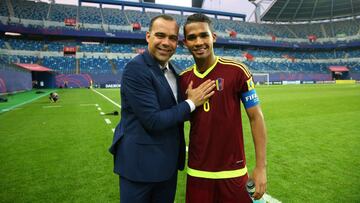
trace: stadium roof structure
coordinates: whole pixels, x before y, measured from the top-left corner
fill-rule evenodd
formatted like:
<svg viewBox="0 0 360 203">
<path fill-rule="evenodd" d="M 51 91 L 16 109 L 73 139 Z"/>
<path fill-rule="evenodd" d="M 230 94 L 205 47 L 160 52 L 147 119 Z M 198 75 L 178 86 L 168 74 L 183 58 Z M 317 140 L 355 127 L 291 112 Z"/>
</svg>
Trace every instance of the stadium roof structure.
<svg viewBox="0 0 360 203">
<path fill-rule="evenodd" d="M 20 63 L 16 63 L 16 65 L 27 70 L 35 72 L 52 72 L 53 70 L 42 66 L 37 64 L 28 64 Z"/>
<path fill-rule="evenodd" d="M 295 22 L 312 21 L 329 20 L 333 19 L 360 16 L 360 0 L 278 0 L 273 2 L 273 5 L 262 15 L 261 19 L 262 21 L 283 22 Z"/>
<path fill-rule="evenodd" d="M 346 72 L 350 70 L 345 66 L 329 66 L 329 70 L 333 72 Z"/>
<path fill-rule="evenodd" d="M 245 22 L 246 16 L 247 15 L 243 14 L 226 12 L 209 10 L 198 8 L 190 7 L 192 8 L 186 7 L 175 6 L 159 4 L 142 2 L 123 1 L 121 0 L 79 0 L 79 4 L 80 6 L 82 2 L 90 3 L 94 3 L 102 5 L 103 4 L 117 5 L 134 7 L 139 7 L 143 9 L 148 8 L 164 10 L 167 10 L 180 11 L 182 15 L 183 11 L 184 12 L 209 14 L 214 15 L 216 19 L 218 15 L 223 16 L 227 16 L 231 18 L 231 19 L 234 17 L 243 19 Z"/>
</svg>

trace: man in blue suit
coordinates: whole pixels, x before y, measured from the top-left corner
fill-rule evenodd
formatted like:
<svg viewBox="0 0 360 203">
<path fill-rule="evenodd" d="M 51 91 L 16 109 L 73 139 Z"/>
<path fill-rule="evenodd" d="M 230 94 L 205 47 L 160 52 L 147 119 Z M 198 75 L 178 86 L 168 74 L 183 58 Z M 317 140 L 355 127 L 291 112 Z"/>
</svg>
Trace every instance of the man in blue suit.
<svg viewBox="0 0 360 203">
<path fill-rule="evenodd" d="M 185 145 L 183 127 L 183 122 L 189 118 L 190 114 L 196 107 L 201 105 L 214 94 L 213 88 L 215 87 L 214 81 L 206 81 L 196 89 L 192 89 L 192 82 L 187 88 L 187 100 L 183 100 L 179 91 L 178 77 L 173 67 L 169 62 L 170 57 L 174 54 L 178 41 L 178 32 L 179 28 L 176 22 L 171 16 L 161 15 L 151 19 L 149 30 L 146 34 L 146 39 L 148 43 L 148 49 L 142 54 L 138 55 L 129 62 L 124 69 L 121 87 L 121 120 L 115 131 L 112 145 L 110 151 L 114 156 L 114 172 L 119 174 L 120 184 L 120 203 L 173 203 L 176 191 L 177 177 L 177 170 L 183 170 L 185 163 Z"/>
</svg>

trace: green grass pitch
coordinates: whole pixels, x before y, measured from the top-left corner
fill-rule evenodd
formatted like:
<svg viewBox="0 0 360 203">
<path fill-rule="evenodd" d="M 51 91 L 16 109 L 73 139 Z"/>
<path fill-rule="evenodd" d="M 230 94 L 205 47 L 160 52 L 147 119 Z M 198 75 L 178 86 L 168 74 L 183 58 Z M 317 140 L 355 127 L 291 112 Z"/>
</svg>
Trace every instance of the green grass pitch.
<svg viewBox="0 0 360 203">
<path fill-rule="evenodd" d="M 100 112 L 108 113 L 120 109 L 100 95 L 89 89 L 57 89 L 61 100 L 57 103 L 49 103 L 47 96 L 5 112 L 1 110 L 10 107 L 0 104 L 0 184 L 0 202 L 119 202 L 118 177 L 112 173 L 113 159 L 108 151 L 113 135 L 112 130 L 120 120 L 120 116 L 100 115 Z M 267 159 L 268 163 L 268 194 L 283 202 L 358 202 L 360 198 L 360 92 L 360 85 L 297 85 L 295 86 L 261 86 L 257 87 L 265 117 L 268 133 Z M 248 167 L 251 172 L 254 166 L 254 149 L 247 119 L 243 113 L 245 140 Z M 176 202 L 184 203 L 186 174 L 180 171 L 179 175 Z M 119 89 L 96 89 L 103 94 L 119 104 L 120 97 Z M 9 102 L 21 97 L 29 99 L 25 94 L 35 94 L 31 92 L 12 96 Z M 190 126 L 186 125 L 186 132 Z M 106 119 L 112 123 L 107 124 Z"/>
</svg>

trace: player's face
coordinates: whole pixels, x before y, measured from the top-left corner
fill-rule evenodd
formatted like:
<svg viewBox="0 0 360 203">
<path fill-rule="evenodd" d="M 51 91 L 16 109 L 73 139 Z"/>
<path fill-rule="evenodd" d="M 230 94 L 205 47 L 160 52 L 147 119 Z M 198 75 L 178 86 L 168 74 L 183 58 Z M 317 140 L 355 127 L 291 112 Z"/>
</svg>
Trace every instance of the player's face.
<svg viewBox="0 0 360 203">
<path fill-rule="evenodd" d="M 175 52 L 177 46 L 178 40 L 178 31 L 179 29 L 175 21 L 171 21 L 159 18 L 154 21 L 152 27 L 151 31 L 146 33 L 146 40 L 148 43 L 148 49 L 151 55 L 158 61 L 160 65 L 164 65 L 170 58 Z"/>
<path fill-rule="evenodd" d="M 209 59 L 214 54 L 213 49 L 213 44 L 216 40 L 216 34 L 212 32 L 211 31 L 209 26 L 208 23 L 200 22 L 194 22 L 196 23 L 191 23 L 186 25 L 185 30 L 186 35 L 184 41 L 185 44 L 195 59 Z"/>
</svg>

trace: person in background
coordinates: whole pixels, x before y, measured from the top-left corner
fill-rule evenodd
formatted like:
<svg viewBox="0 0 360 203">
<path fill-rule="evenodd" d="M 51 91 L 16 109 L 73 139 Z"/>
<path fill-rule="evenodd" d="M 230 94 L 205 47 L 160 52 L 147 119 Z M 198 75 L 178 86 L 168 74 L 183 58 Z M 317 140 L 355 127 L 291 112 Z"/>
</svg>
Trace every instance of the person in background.
<svg viewBox="0 0 360 203">
<path fill-rule="evenodd" d="M 206 81 L 193 90 L 191 82 L 186 89 L 186 94 L 182 98 L 179 89 L 178 76 L 169 60 L 174 53 L 178 42 L 178 32 L 179 28 L 176 22 L 170 15 L 161 15 L 152 19 L 146 37 L 149 46 L 146 51 L 132 59 L 125 67 L 123 74 L 121 86 L 121 120 L 115 130 L 113 141 L 110 151 L 114 158 L 114 172 L 119 175 L 120 187 L 120 203 L 174 203 L 177 181 L 177 170 L 183 170 L 185 162 L 185 145 L 183 127 L 183 122 L 189 118 L 191 113 L 196 107 L 201 105 L 214 94 L 215 81 L 210 80 Z"/>
<path fill-rule="evenodd" d="M 208 79 L 216 81 L 216 87 L 215 94 L 205 102 L 202 107 L 197 108 L 191 115 L 190 121 L 191 125 L 187 177 L 186 203 L 197 203 L 201 202 L 212 203 L 222 202 L 241 203 L 253 202 L 246 189 L 246 183 L 248 179 L 248 173 L 246 165 L 240 104 L 242 102 L 250 122 L 252 135 L 255 147 L 256 165 L 252 173 L 251 177 L 255 183 L 255 192 L 252 197 L 257 200 L 262 197 L 266 190 L 266 131 L 264 119 L 259 103 L 259 99 L 256 93 L 251 73 L 245 65 L 236 61 L 219 57 L 214 54 L 213 45 L 216 40 L 216 35 L 213 31 L 211 21 L 205 14 L 193 14 L 188 17 L 184 27 L 184 43 L 194 58 L 195 64 L 180 74 L 181 93 L 185 95 L 189 83 L 196 87 Z"/>
<path fill-rule="evenodd" d="M 50 101 L 56 103 L 58 101 L 59 97 L 59 95 L 55 92 L 51 92 L 49 96 Z"/>
</svg>

